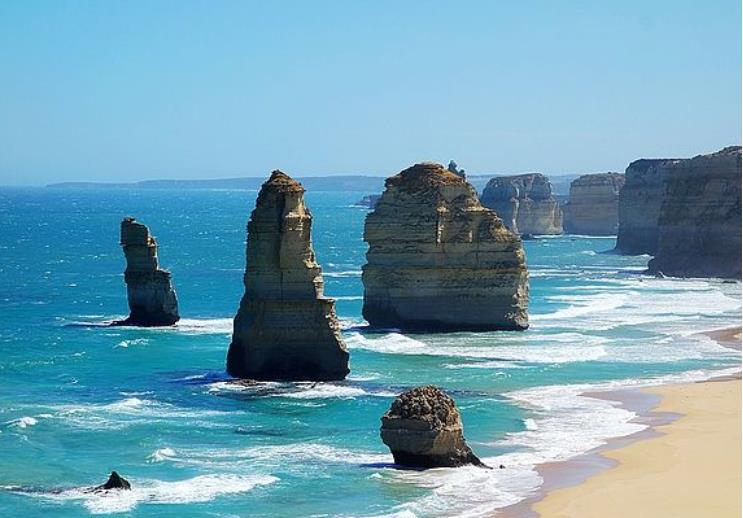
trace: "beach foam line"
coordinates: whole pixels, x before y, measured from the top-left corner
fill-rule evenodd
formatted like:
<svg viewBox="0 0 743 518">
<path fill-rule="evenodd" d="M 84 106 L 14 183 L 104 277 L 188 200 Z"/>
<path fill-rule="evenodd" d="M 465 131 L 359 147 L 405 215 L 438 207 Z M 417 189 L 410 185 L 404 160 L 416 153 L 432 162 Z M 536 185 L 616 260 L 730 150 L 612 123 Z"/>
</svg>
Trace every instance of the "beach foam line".
<svg viewBox="0 0 743 518">
<path fill-rule="evenodd" d="M 255 475 L 245 476 L 225 474 L 207 474 L 180 481 L 163 481 L 131 478 L 132 489 L 127 491 L 89 492 L 90 487 L 82 487 L 55 493 L 36 493 L 16 491 L 20 494 L 57 501 L 79 501 L 92 514 L 108 514 L 128 512 L 143 504 L 185 504 L 211 501 L 223 495 L 243 493 L 250 491 L 256 487 L 270 485 L 280 480 L 276 477 L 269 475 Z"/>
<path fill-rule="evenodd" d="M 647 379 L 619 380 L 614 382 L 538 387 L 502 394 L 530 412 L 524 423 L 525 430 L 507 435 L 490 445 L 509 449 L 509 453 L 481 459 L 489 466 L 505 465 L 505 469 L 484 470 L 470 465 L 454 469 L 440 468 L 420 472 L 412 471 L 384 470 L 378 471 L 381 482 L 399 488 L 401 483 L 428 491 L 424 496 L 398 506 L 386 513 L 370 515 L 376 518 L 399 516 L 431 517 L 440 516 L 491 517 L 497 510 L 519 503 L 533 494 L 544 482 L 537 470 L 539 464 L 570 459 L 605 444 L 612 438 L 625 436 L 645 429 L 646 425 L 630 422 L 637 414 L 621 407 L 619 402 L 589 397 L 585 393 L 609 391 L 625 388 L 697 381 L 740 372 L 740 367 L 720 370 L 699 370 Z"/>
</svg>

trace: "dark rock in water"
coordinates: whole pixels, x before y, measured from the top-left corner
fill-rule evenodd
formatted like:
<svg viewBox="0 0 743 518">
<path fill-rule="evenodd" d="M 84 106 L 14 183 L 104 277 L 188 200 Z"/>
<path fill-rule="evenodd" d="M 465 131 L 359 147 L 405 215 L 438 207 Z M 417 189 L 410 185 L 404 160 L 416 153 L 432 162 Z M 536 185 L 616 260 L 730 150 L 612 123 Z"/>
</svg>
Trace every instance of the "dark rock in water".
<svg viewBox="0 0 743 518">
<path fill-rule="evenodd" d="M 95 492 L 100 491 L 104 491 L 116 489 L 129 490 L 131 489 L 131 485 L 126 479 L 122 477 L 114 470 L 110 475 L 107 481 L 102 485 L 96 487 L 91 490 Z"/>
<path fill-rule="evenodd" d="M 382 195 L 376 194 L 369 194 L 371 195 L 366 195 L 361 199 L 354 204 L 360 207 L 365 207 L 371 209 L 375 208 L 378 202 Z"/>
<path fill-rule="evenodd" d="M 234 321 L 233 334 L 227 357 L 227 371 L 231 376 L 256 380 L 319 381 L 344 379 L 349 372 L 349 355 L 342 339 L 335 311 L 335 300 L 323 296 L 323 281 L 321 268 L 316 261 L 311 242 L 312 216 L 303 199 L 304 187 L 281 171 L 274 171 L 268 181 L 263 184 L 247 227 L 247 263 L 244 279 L 245 293 Z"/>
<path fill-rule="evenodd" d="M 474 454 L 465 441 L 460 414 L 453 399 L 435 386 L 426 386 L 413 389 L 402 394 L 394 400 L 389 410 L 381 419 L 382 423 L 380 434 L 383 442 L 390 448 L 396 464 L 403 467 L 416 468 L 455 467 L 470 464 L 486 467 Z"/>
<path fill-rule="evenodd" d="M 417 164 L 386 180 L 386 188 L 374 211 L 367 215 L 363 237 L 369 246 L 362 275 L 364 290 L 363 316 L 373 327 L 417 330 L 457 331 L 468 330 L 521 330 L 528 327 L 528 277 L 522 241 L 508 229 L 493 211 L 482 206 L 473 187 L 461 177 L 434 163 Z"/>
<path fill-rule="evenodd" d="M 530 234 L 522 234 L 521 237 L 522 240 L 534 240 L 536 239 L 534 235 Z"/>
<path fill-rule="evenodd" d="M 512 231 L 519 234 L 554 235 L 562 233 L 562 212 L 559 203 L 553 194 L 552 186 L 548 178 L 540 173 L 530 173 L 520 175 L 495 177 L 489 181 L 482 193 L 481 200 L 483 205 L 494 210 L 508 228 Z"/>
<path fill-rule="evenodd" d="M 127 262 L 125 276 L 130 314 L 126 320 L 114 322 L 114 325 L 150 326 L 167 326 L 175 324 L 179 319 L 177 296 L 171 282 L 171 273 L 159 268 L 156 242 L 146 226 L 129 217 L 121 222 L 121 242 Z"/>
</svg>

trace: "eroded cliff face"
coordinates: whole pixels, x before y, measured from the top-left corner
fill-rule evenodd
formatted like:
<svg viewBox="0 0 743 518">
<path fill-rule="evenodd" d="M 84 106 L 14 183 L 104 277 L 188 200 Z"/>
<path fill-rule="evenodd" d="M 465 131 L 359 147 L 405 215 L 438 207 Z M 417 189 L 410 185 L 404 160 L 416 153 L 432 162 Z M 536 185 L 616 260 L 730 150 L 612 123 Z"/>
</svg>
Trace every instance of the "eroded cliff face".
<svg viewBox="0 0 743 518">
<path fill-rule="evenodd" d="M 227 370 L 232 376 L 260 380 L 341 380 L 349 373 L 349 355 L 340 334 L 340 327 L 336 317 L 334 300 L 323 296 L 323 278 L 311 244 L 311 214 L 303 201 L 304 187 L 281 171 L 275 171 L 262 187 L 247 227 L 247 264 L 244 278 L 245 290 L 234 324 L 233 335 L 227 358 Z"/>
<path fill-rule="evenodd" d="M 508 228 L 514 232 L 521 234 L 544 235 L 562 234 L 562 212 L 558 202 L 553 195 L 552 187 L 547 177 L 540 173 L 530 173 L 521 175 L 496 177 L 490 180 L 484 189 L 481 199 L 483 205 L 494 210 Z"/>
<path fill-rule="evenodd" d="M 524 329 L 528 326 L 528 276 L 522 244 L 518 236 L 507 229 L 495 213 L 481 205 L 474 188 L 461 177 L 449 171 L 440 164 L 417 164 L 386 180 L 386 188 L 374 211 L 368 215 L 365 224 L 364 239 L 369 245 L 366 264 L 363 268 L 364 297 L 363 316 L 372 326 L 432 330 L 469 330 Z"/>
<path fill-rule="evenodd" d="M 658 219 L 658 240 L 655 256 L 649 263 L 649 271 L 674 276 L 741 278 L 741 146 L 733 146 L 712 154 L 697 156 L 691 159 L 668 162 L 664 165 L 666 172 L 666 185 Z"/>
<path fill-rule="evenodd" d="M 625 182 L 625 175 L 618 173 L 585 174 L 571 182 L 569 200 L 563 207 L 564 229 L 566 233 L 586 235 L 616 235 L 618 227 L 618 216 L 619 194 Z"/>
<path fill-rule="evenodd" d="M 631 163 L 625 171 L 625 183 L 619 194 L 618 224 L 616 250 L 627 255 L 653 254 L 657 251 L 658 235 L 658 220 L 665 190 L 665 180 L 669 170 L 667 165 L 678 160 L 672 159 L 641 159 Z"/>
<path fill-rule="evenodd" d="M 150 233 L 148 227 L 129 216 L 121 222 L 121 243 L 127 263 L 125 277 L 130 314 L 128 318 L 114 324 L 121 325 L 148 326 L 166 326 L 175 324 L 179 320 L 177 296 L 171 282 L 171 273 L 159 268 L 156 240 Z"/>
</svg>

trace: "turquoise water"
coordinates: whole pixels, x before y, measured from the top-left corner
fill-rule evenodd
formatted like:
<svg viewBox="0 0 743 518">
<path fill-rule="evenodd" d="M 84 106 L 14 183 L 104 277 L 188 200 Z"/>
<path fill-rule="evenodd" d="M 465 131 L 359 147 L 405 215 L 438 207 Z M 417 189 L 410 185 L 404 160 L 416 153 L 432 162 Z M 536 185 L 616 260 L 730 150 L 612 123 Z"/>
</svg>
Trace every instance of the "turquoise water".
<svg viewBox="0 0 743 518">
<path fill-rule="evenodd" d="M 740 365 L 740 356 L 697 333 L 740 323 L 740 284 L 700 280 L 660 279 L 640 275 L 648 259 L 602 253 L 613 248 L 614 238 L 556 237 L 525 242 L 531 277 L 531 329 L 522 333 L 466 333 L 431 335 L 367 332 L 361 319 L 364 210 L 351 205 L 365 193 L 308 193 L 307 200 L 314 214 L 313 243 L 325 273 L 326 294 L 335 297 L 351 354 L 352 372 L 346 383 L 266 384 L 240 391 L 225 383 L 224 361 L 234 314 L 243 290 L 245 224 L 257 193 L 245 191 L 195 191 L 0 189 L 0 516 L 77 516 L 109 512 L 137 516 L 480 516 L 521 499 L 540 485 L 535 463 L 565 459 L 602 444 L 607 438 L 637 431 L 631 413 L 605 401 L 580 396 L 583 391 L 702 378 Z M 407 472 L 391 469 L 391 456 L 378 438 L 379 419 L 397 392 L 422 383 L 437 383 L 453 395 L 461 408 L 468 442 L 486 462 L 506 465 L 502 471 L 468 468 Z M 122 254 L 118 244 L 119 221 L 129 214 L 148 224 L 159 241 L 161 264 L 172 271 L 183 319 L 173 329 L 82 327 L 69 324 L 99 324 L 127 314 Z M 129 479 L 135 490 L 105 497 L 83 493 L 80 488 L 101 483 L 114 468 Z"/>
</svg>

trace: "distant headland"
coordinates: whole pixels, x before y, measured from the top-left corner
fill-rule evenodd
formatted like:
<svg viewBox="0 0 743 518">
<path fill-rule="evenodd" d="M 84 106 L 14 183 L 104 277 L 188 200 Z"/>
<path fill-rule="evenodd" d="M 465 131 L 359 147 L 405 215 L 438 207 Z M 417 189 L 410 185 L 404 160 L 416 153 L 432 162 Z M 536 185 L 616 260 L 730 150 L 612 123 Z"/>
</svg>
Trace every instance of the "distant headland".
<svg viewBox="0 0 743 518">
<path fill-rule="evenodd" d="M 134 182 L 118 182 L 114 183 L 100 182 L 64 182 L 48 184 L 48 188 L 88 188 L 93 189 L 102 188 L 169 189 L 232 189 L 259 190 L 265 179 L 264 177 L 236 177 L 220 179 L 172 180 L 146 180 Z M 384 188 L 384 182 L 387 176 L 363 175 L 343 175 L 329 176 L 296 176 L 297 180 L 310 191 L 360 191 L 372 193 L 381 193 Z M 577 177 L 579 173 L 560 173 L 548 176 L 557 195 L 568 195 L 570 182 Z M 487 182 L 495 176 L 504 176 L 499 173 L 467 175 L 468 180 L 480 193 L 484 188 Z"/>
</svg>

